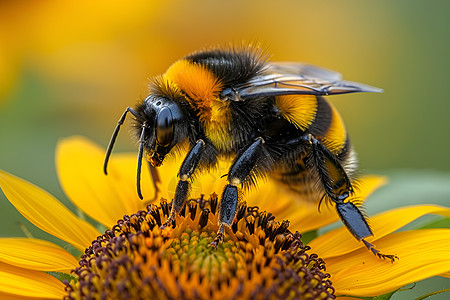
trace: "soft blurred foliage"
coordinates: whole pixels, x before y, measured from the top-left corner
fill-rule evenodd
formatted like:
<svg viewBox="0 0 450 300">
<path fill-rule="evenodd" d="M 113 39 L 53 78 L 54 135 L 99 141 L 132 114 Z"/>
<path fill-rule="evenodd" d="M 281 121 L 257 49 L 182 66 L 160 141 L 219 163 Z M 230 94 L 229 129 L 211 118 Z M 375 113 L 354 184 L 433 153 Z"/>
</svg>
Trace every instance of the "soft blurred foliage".
<svg viewBox="0 0 450 300">
<path fill-rule="evenodd" d="M 58 139 L 75 134 L 84 135 L 105 146 L 120 115 L 127 106 L 133 105 L 145 96 L 147 79 L 166 70 L 169 65 L 190 52 L 210 45 L 258 41 L 272 54 L 271 59 L 281 61 L 304 61 L 341 72 L 345 78 L 383 88 L 384 94 L 359 94 L 335 96 L 331 99 L 341 112 L 359 155 L 363 172 L 387 173 L 389 169 L 409 169 L 418 174 L 410 182 L 422 183 L 420 170 L 450 171 L 448 130 L 450 126 L 450 102 L 445 91 L 449 82 L 450 58 L 450 1 L 356 1 L 209 1 L 205 0 L 183 1 L 76 1 L 62 0 L 30 1 L 0 1 L 0 167 L 49 190 L 71 208 L 58 185 L 54 164 L 54 149 Z M 2 214 L 0 225 L 2 235 L 24 235 L 15 222 L 20 222 L 32 228 L 0 195 Z M 124 129 L 118 140 L 116 151 L 137 151 Z M 432 177 L 444 178 L 419 193 L 427 203 L 427 193 L 447 182 L 448 173 L 440 177 L 432 172 Z M 408 188 L 408 170 L 400 181 Z"/>
</svg>

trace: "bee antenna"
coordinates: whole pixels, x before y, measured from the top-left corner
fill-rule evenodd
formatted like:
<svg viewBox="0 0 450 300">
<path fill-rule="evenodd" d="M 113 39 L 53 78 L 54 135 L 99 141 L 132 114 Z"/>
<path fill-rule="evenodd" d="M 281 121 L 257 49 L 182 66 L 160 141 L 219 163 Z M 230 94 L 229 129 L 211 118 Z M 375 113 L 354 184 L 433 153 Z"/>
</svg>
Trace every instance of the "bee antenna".
<svg viewBox="0 0 450 300">
<path fill-rule="evenodd" d="M 137 164 L 137 182 L 136 180 L 137 188 L 137 192 L 140 199 L 142 200 L 143 198 L 141 191 L 141 171 L 143 154 L 144 140 L 145 133 L 147 126 L 146 128 L 146 123 L 145 121 L 142 125 L 142 129 L 139 141 L 139 148 Z"/>
<path fill-rule="evenodd" d="M 104 174 L 107 175 L 107 167 L 110 156 L 112 152 L 113 147 L 118 134 L 119 128 L 120 130 L 120 125 L 117 125 L 112 136 L 110 141 L 108 145 L 104 160 L 103 169 Z"/>
<path fill-rule="evenodd" d="M 127 108 L 124 113 L 123 113 L 116 126 L 109 143 L 107 149 L 105 156 L 103 168 L 104 174 L 107 175 L 107 167 L 109 159 L 110 156 L 121 126 L 124 122 L 127 114 L 129 112 L 133 114 L 136 118 L 138 117 L 138 113 L 128 106 Z"/>
</svg>

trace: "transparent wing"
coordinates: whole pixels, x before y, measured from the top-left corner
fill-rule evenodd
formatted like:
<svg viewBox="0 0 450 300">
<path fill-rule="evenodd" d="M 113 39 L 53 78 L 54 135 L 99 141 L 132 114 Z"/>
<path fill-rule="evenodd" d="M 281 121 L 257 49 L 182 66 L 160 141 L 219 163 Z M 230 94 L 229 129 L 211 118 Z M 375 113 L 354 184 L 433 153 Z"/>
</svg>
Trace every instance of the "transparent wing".
<svg viewBox="0 0 450 300">
<path fill-rule="evenodd" d="M 382 92 L 383 90 L 375 87 L 355 82 L 342 80 L 340 74 L 333 71 L 307 64 L 297 63 L 282 62 L 280 63 L 270 63 L 264 73 L 241 85 L 235 87 L 235 90 L 241 99 L 256 96 L 272 96 L 294 94 L 327 95 L 360 92 Z"/>
<path fill-rule="evenodd" d="M 333 81 L 338 81 L 342 79 L 342 75 L 339 73 L 331 70 L 316 66 L 304 63 L 292 62 L 275 62 L 269 64 L 269 68 L 270 72 L 273 72 L 278 74 L 293 75 L 298 75 L 307 76 L 313 78 L 320 78 L 324 80 Z"/>
</svg>

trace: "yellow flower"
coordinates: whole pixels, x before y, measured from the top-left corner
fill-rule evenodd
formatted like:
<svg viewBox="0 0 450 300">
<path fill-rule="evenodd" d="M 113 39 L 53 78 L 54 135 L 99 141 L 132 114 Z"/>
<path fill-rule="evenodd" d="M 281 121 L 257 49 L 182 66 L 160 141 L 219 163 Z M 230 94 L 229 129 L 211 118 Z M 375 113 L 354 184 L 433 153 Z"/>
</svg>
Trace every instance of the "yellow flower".
<svg viewBox="0 0 450 300">
<path fill-rule="evenodd" d="M 176 217 L 176 227 L 160 230 L 158 225 L 167 218 L 169 207 L 166 201 L 151 203 L 155 197 L 147 169 L 143 174 L 143 194 L 146 201 L 139 201 L 135 191 L 135 155 L 119 154 L 112 157 L 108 177 L 102 173 L 103 149 L 80 137 L 73 137 L 59 143 L 56 156 L 61 185 L 72 202 L 86 214 L 109 229 L 103 235 L 90 224 L 76 216 L 51 195 L 36 186 L 5 172 L 0 171 L 0 186 L 11 203 L 34 225 L 81 250 L 81 257 L 76 258 L 65 250 L 49 242 L 31 238 L 0 238 L 0 299 L 29 299 L 35 297 L 51 299 L 78 298 L 88 294 L 95 298 L 117 295 L 135 297 L 157 296 L 203 298 L 262 297 L 271 293 L 275 297 L 315 297 L 332 298 L 336 295 L 374 296 L 392 291 L 409 283 L 437 275 L 450 276 L 450 229 L 434 229 L 392 232 L 424 214 L 439 214 L 450 218 L 450 209 L 431 205 L 414 206 L 392 210 L 371 218 L 371 225 L 376 236 L 369 240 L 385 253 L 398 255 L 399 259 L 393 263 L 376 258 L 342 227 L 323 234 L 304 246 L 297 231 L 302 233 L 322 227 L 337 220 L 337 214 L 323 204 L 319 215 L 316 205 L 296 201 L 270 181 L 251 191 L 246 195 L 247 204 L 240 204 L 236 222 L 227 230 L 225 242 L 215 251 L 209 245 L 217 229 L 217 198 L 212 191 L 221 191 L 225 183 L 218 177 L 226 172 L 226 164 L 214 172 L 200 176 L 193 187 L 190 201 L 181 215 Z M 163 198 L 171 199 L 176 182 L 177 163 L 168 161 L 162 169 L 160 188 Z M 369 176 L 362 179 L 358 185 L 356 196 L 362 199 L 383 183 L 384 178 Z M 74 280 L 63 283 L 47 272 L 58 272 L 70 274 Z"/>
</svg>

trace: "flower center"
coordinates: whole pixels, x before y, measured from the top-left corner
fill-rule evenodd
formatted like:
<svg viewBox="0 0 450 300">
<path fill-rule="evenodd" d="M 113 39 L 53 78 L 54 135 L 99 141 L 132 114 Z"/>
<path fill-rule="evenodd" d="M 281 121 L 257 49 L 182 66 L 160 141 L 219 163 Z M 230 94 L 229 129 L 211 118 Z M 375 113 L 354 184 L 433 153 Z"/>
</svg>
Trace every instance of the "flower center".
<svg viewBox="0 0 450 300">
<path fill-rule="evenodd" d="M 224 241 L 215 250 L 210 244 L 214 239 L 218 228 L 217 195 L 213 194 L 208 200 L 200 199 L 189 201 L 172 226 L 162 230 L 158 227 L 167 219 L 171 206 L 163 199 L 160 206 L 148 205 L 146 210 L 125 217 L 103 235 L 97 238 L 81 257 L 80 266 L 73 271 L 78 281 L 67 283 L 67 299 L 76 299 L 88 297 L 95 299 L 215 299 L 281 298 L 286 299 L 334 299 L 334 290 L 329 279 L 329 275 L 322 272 L 325 268 L 323 261 L 314 254 L 305 253 L 310 249 L 302 244 L 299 233 L 291 233 L 288 229 L 289 222 L 275 222 L 272 214 L 259 211 L 258 207 L 248 207 L 244 204 L 239 204 L 237 216 L 231 228 L 226 229 Z"/>
</svg>

